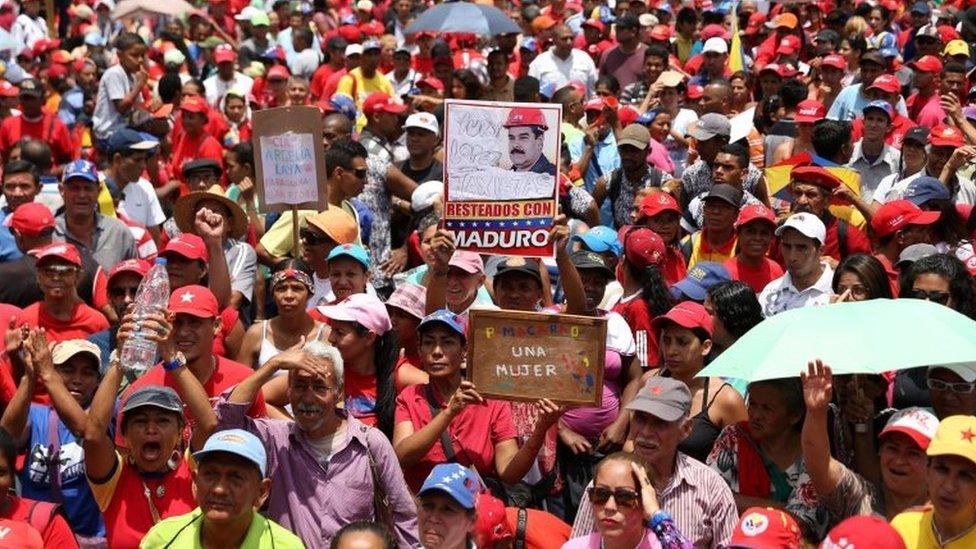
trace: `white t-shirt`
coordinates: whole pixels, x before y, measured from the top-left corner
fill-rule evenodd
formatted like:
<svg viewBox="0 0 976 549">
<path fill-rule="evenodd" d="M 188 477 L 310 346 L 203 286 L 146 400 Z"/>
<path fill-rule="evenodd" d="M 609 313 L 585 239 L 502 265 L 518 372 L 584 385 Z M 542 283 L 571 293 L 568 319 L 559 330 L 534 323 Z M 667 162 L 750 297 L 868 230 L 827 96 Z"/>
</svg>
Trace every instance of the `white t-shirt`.
<svg viewBox="0 0 976 549">
<path fill-rule="evenodd" d="M 131 220 L 145 227 L 152 227 L 162 224 L 166 218 L 152 184 L 144 178 L 140 178 L 138 181 L 127 184 L 122 192 L 123 196 L 117 209 Z"/>
<path fill-rule="evenodd" d="M 254 82 L 252 78 L 240 72 L 235 72 L 232 80 L 226 81 L 219 78 L 219 75 L 215 74 L 204 81 L 204 85 L 207 102 L 213 107 L 218 108 L 221 100 L 227 92 L 233 89 L 248 95 L 251 92 Z"/>
<path fill-rule="evenodd" d="M 834 294 L 832 288 L 833 269 L 826 263 L 822 263 L 823 272 L 815 284 L 801 291 L 794 286 L 791 275 L 787 272 L 779 278 L 770 282 L 762 291 L 759 296 L 759 300 L 764 317 L 768 318 L 776 314 L 805 306 L 829 304 L 831 298 Z"/>
</svg>

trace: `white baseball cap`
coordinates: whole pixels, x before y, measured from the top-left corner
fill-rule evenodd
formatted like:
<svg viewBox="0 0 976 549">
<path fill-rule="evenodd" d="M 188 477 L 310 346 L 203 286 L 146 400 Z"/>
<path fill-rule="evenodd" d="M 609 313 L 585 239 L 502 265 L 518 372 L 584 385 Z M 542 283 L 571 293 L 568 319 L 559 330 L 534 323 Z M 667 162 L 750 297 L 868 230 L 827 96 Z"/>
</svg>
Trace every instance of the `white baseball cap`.
<svg viewBox="0 0 976 549">
<path fill-rule="evenodd" d="M 712 52 L 722 54 L 727 54 L 729 51 L 727 42 L 720 37 L 712 37 L 705 42 L 701 53 L 707 53 Z"/>
<path fill-rule="evenodd" d="M 362 45 L 357 43 L 358 44 L 350 44 L 346 46 L 345 53 L 346 57 L 353 55 L 362 55 L 364 51 Z"/>
<path fill-rule="evenodd" d="M 976 381 L 976 363 L 970 362 L 963 362 L 961 363 L 957 363 L 941 365 L 933 365 L 928 368 L 929 373 L 938 368 L 949 370 L 959 376 L 964 382 L 969 383 Z"/>
<path fill-rule="evenodd" d="M 408 116 L 405 122 L 403 128 L 417 128 L 427 130 L 439 136 L 439 127 L 437 119 L 433 114 L 426 112 L 417 112 Z"/>
<path fill-rule="evenodd" d="M 939 424 L 938 418 L 926 409 L 918 407 L 910 407 L 899 411 L 892 415 L 879 435 L 879 438 L 889 433 L 899 432 L 907 435 L 924 450 L 928 448 L 928 446 L 935 434 Z"/>
<path fill-rule="evenodd" d="M 781 236 L 786 229 L 791 228 L 795 229 L 805 236 L 817 240 L 821 245 L 825 242 L 826 230 L 824 224 L 818 217 L 810 213 L 801 212 L 792 215 L 780 226 L 775 231 L 775 236 Z"/>
</svg>

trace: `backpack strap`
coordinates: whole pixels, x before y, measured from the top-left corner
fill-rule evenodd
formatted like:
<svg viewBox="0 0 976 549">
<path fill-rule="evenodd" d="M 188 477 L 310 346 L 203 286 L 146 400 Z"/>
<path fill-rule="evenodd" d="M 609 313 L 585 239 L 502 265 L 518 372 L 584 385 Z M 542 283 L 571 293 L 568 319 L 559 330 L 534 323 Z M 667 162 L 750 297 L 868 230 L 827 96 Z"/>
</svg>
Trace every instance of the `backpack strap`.
<svg viewBox="0 0 976 549">
<path fill-rule="evenodd" d="M 40 501 L 32 501 L 28 511 L 27 522 L 43 536 L 59 509 L 58 505 L 52 503 Z"/>
<path fill-rule="evenodd" d="M 524 549 L 525 547 L 527 524 L 527 509 L 523 507 L 519 507 L 518 511 L 516 529 L 514 543 L 514 549 Z"/>
<path fill-rule="evenodd" d="M 61 501 L 62 497 L 61 474 L 60 463 L 61 465 L 60 453 L 59 418 L 55 409 L 52 405 L 48 411 L 47 433 L 48 441 L 48 457 L 47 470 L 53 498 L 57 501 Z"/>
<path fill-rule="evenodd" d="M 448 432 L 449 426 L 441 432 L 440 440 L 447 462 L 454 462 L 456 458 L 456 454 Z M 425 387 L 425 394 L 431 415 L 431 421 L 439 413 L 440 409 L 436 401 L 432 386 L 429 382 Z"/>
</svg>

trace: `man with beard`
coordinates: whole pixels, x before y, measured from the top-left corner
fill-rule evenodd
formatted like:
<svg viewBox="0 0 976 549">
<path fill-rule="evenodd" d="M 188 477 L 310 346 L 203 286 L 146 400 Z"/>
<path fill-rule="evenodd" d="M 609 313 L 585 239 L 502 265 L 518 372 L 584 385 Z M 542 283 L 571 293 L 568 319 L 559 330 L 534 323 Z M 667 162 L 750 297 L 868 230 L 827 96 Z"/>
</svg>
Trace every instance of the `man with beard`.
<svg viewBox="0 0 976 549">
<path fill-rule="evenodd" d="M 489 52 L 487 58 L 487 69 L 489 77 L 489 83 L 481 99 L 488 101 L 513 101 L 514 95 L 514 80 L 508 73 L 509 62 L 507 52 L 497 48 Z"/>
<path fill-rule="evenodd" d="M 619 227 L 630 223 L 630 215 L 636 195 L 640 190 L 648 188 L 660 188 L 663 182 L 670 179 L 670 175 L 648 165 L 645 159 L 651 138 L 647 128 L 639 124 L 632 124 L 624 128 L 617 143 L 621 167 L 612 171 L 607 177 L 597 180 L 594 192 L 594 199 L 602 207 L 605 199 L 609 199 L 609 210 L 614 226 Z M 605 213 L 607 208 L 602 208 Z"/>
<path fill-rule="evenodd" d="M 692 399 L 690 391 L 684 383 L 667 377 L 656 376 L 650 378 L 625 409 L 633 413 L 629 439 L 625 447 L 647 462 L 651 479 L 661 508 L 671 514 L 678 529 L 695 547 L 713 547 L 724 546 L 733 532 L 738 516 L 732 492 L 727 485 L 715 471 L 677 450 L 678 445 L 691 432 L 693 420 L 689 415 Z M 592 504 L 585 497 L 581 502 L 573 527 L 572 538 L 585 536 L 594 531 L 594 514 Z"/>
<path fill-rule="evenodd" d="M 793 168 L 791 174 L 790 191 L 793 197 L 791 208 L 792 213 L 811 213 L 822 221 L 826 229 L 825 239 L 822 243 L 821 253 L 837 262 L 847 255 L 855 253 L 870 253 L 871 249 L 869 241 L 862 231 L 844 220 L 837 219 L 828 211 L 831 195 L 844 184 L 838 177 L 824 168 L 816 166 L 802 166 Z"/>
<path fill-rule="evenodd" d="M 509 155 L 513 171 L 547 174 L 555 176 L 557 167 L 543 154 L 545 132 L 549 128 L 541 110 L 537 108 L 515 107 L 510 110 L 508 117 L 503 126 L 508 131 Z"/>
</svg>

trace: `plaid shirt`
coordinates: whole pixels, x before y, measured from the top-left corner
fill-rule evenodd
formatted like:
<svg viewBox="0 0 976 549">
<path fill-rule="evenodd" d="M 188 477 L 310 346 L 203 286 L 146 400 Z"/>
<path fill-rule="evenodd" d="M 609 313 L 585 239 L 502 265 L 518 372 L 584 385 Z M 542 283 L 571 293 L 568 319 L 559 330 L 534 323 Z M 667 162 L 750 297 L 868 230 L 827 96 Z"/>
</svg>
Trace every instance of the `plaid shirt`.
<svg viewBox="0 0 976 549">
<path fill-rule="evenodd" d="M 627 105 L 640 105 L 647 95 L 651 85 L 646 84 L 643 80 L 639 80 L 625 87 L 622 91 L 619 98 L 621 103 Z"/>
</svg>

